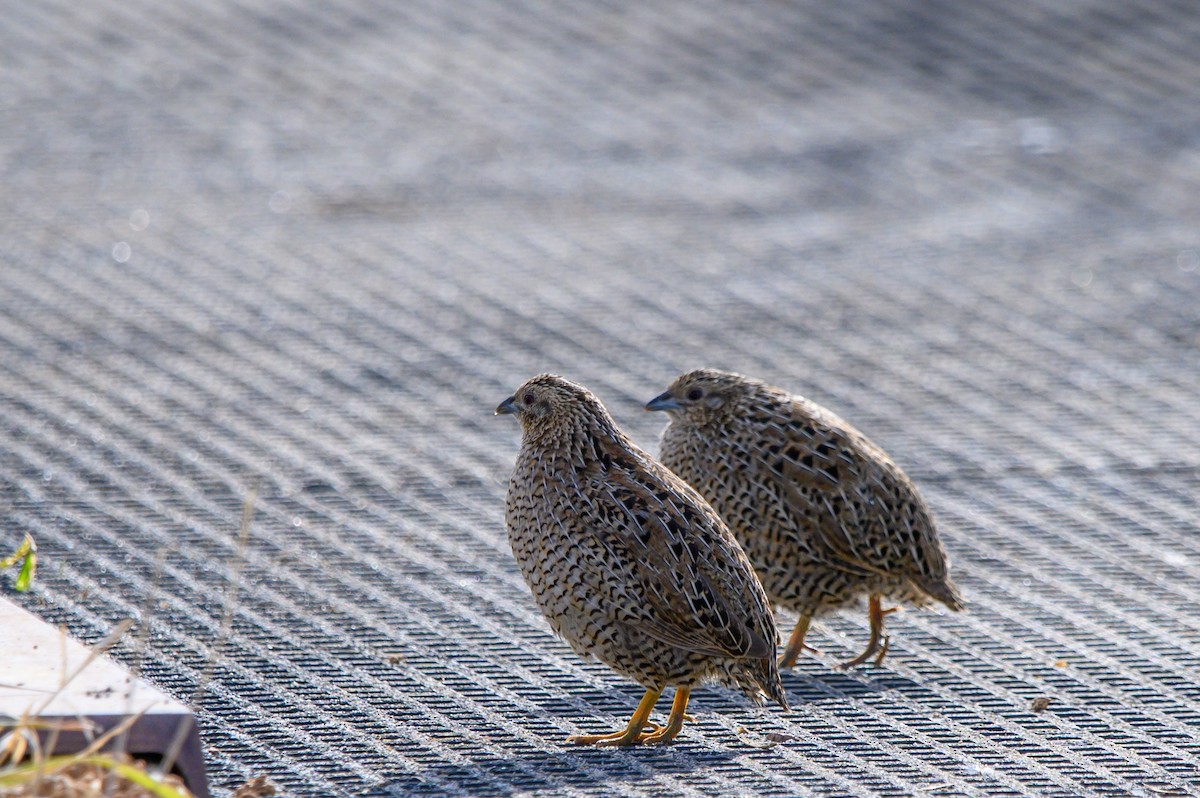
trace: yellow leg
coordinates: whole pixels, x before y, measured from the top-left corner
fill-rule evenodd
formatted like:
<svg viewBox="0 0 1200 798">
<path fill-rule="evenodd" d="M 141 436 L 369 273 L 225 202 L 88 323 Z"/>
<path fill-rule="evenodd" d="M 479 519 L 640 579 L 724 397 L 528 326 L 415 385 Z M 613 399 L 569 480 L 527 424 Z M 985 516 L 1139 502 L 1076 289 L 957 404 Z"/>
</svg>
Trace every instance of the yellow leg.
<svg viewBox="0 0 1200 798">
<path fill-rule="evenodd" d="M 815 648 L 805 645 L 804 641 L 811 621 L 811 615 L 801 615 L 796 624 L 790 637 L 784 653 L 779 663 L 780 668 L 790 668 L 794 666 L 801 652 L 806 649 L 815 653 L 819 653 Z"/>
<path fill-rule="evenodd" d="M 604 735 L 574 735 L 567 738 L 567 742 L 579 745 L 618 746 L 632 745 L 643 741 L 649 735 L 643 731 L 649 725 L 655 730 L 651 733 L 658 733 L 659 729 L 648 723 L 649 716 L 661 694 L 661 690 L 648 689 L 624 730 Z"/>
<path fill-rule="evenodd" d="M 669 742 L 677 736 L 683 725 L 684 721 L 688 717 L 685 711 L 690 697 L 690 686 L 677 686 L 670 714 L 666 725 L 660 729 L 646 736 L 641 742 L 648 744 L 664 744 Z"/>
<path fill-rule="evenodd" d="M 866 649 L 857 657 L 840 665 L 843 670 L 862 664 L 874 656 L 874 664 L 879 665 L 887 654 L 889 647 L 889 639 L 883 632 L 884 617 L 893 612 L 897 611 L 898 607 L 882 609 L 881 602 L 881 597 L 879 593 L 872 593 L 869 599 L 870 638 Z"/>
</svg>

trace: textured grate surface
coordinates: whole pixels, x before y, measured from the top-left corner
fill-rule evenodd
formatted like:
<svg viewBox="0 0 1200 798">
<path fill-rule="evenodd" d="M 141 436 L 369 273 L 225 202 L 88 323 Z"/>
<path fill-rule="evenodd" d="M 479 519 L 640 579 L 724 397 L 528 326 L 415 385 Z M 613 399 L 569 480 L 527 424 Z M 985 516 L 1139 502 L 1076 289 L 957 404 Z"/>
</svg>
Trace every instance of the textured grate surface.
<svg viewBox="0 0 1200 798">
<path fill-rule="evenodd" d="M 0 53 L 0 495 L 9 537 L 32 531 L 44 552 L 39 584 L 21 603 L 91 641 L 152 602 L 144 667 L 151 680 L 187 700 L 219 636 L 242 498 L 255 485 L 260 495 L 232 630 L 198 707 L 215 783 L 224 788 L 263 771 L 295 795 L 611 795 L 1156 796 L 1200 793 L 1200 367 L 1200 9 L 1194 2 L 605 2 L 123 2 L 3 2 Z M 755 711 L 720 689 L 695 694 L 695 718 L 675 748 L 624 752 L 565 750 L 564 735 L 624 722 L 641 690 L 574 656 L 545 629 L 511 560 L 502 528 L 502 496 L 518 433 L 490 410 L 529 374 L 553 369 L 592 386 L 636 439 L 652 447 L 662 420 L 638 409 L 681 370 L 703 364 L 738 369 L 796 389 L 850 417 L 915 474 L 939 516 L 972 612 L 955 617 L 908 613 L 894 619 L 894 650 L 882 669 L 841 675 L 811 657 L 785 681 L 796 712 Z M 816 643 L 839 655 L 861 642 L 865 619 L 844 616 L 818 628 Z"/>
</svg>

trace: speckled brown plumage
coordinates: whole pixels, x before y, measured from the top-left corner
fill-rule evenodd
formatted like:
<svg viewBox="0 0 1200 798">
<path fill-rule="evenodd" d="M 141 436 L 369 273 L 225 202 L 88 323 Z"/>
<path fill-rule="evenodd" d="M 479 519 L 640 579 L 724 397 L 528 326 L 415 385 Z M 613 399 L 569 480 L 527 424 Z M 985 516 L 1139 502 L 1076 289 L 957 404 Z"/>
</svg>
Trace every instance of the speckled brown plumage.
<svg viewBox="0 0 1200 798">
<path fill-rule="evenodd" d="M 586 735 L 569 738 L 574 743 L 612 745 L 667 742 L 679 732 L 691 687 L 711 679 L 736 686 L 755 698 L 761 692 L 786 707 L 775 659 L 777 633 L 768 601 L 746 556 L 721 519 L 695 491 L 634 444 L 618 428 L 601 403 L 587 389 L 551 374 L 531 378 L 495 411 L 517 415 L 522 425 L 522 444 L 507 492 L 506 523 L 514 555 L 541 611 L 555 631 L 582 655 L 595 657 L 648 690 L 626 729 L 609 735 Z M 647 718 L 661 692 L 670 685 L 677 689 L 667 726 L 646 731 Z"/>
<path fill-rule="evenodd" d="M 679 377 L 665 393 L 648 403 L 647 410 L 667 410 L 672 418 L 662 437 L 660 460 L 711 502 L 743 545 L 772 601 L 800 615 L 781 664 L 791 666 L 802 648 L 810 620 L 822 613 L 869 595 L 871 639 L 865 651 L 845 665 L 858 665 L 877 654 L 878 663 L 888 649 L 883 631 L 882 597 L 919 606 L 933 599 L 956 611 L 965 605 L 950 577 L 948 562 L 931 515 L 915 486 L 883 451 L 842 419 L 815 403 L 742 375 L 703 369 Z"/>
</svg>

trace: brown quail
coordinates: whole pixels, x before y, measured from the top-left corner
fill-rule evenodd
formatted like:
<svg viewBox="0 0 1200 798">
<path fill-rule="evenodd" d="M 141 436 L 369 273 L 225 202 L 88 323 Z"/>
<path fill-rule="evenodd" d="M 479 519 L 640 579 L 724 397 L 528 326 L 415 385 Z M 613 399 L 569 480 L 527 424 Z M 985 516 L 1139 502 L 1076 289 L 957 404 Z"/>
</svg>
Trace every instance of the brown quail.
<svg viewBox="0 0 1200 798">
<path fill-rule="evenodd" d="M 610 734 L 572 736 L 567 741 L 578 744 L 615 745 L 670 742 L 681 730 L 691 688 L 709 679 L 730 684 L 756 699 L 760 692 L 787 708 L 775 658 L 777 633 L 768 600 L 739 544 L 717 514 L 694 490 L 633 443 L 619 429 L 599 400 L 583 387 L 551 374 L 531 378 L 495 409 L 496 414 L 515 414 L 522 424 L 522 443 L 506 496 L 506 523 L 513 553 L 539 607 L 554 631 L 583 656 L 593 656 L 647 690 L 626 728 Z M 664 688 L 675 686 L 674 701 L 665 727 L 647 722 Z"/>
<path fill-rule="evenodd" d="M 813 617 L 868 595 L 870 639 L 866 649 L 843 667 L 859 665 L 874 656 L 877 665 L 887 653 L 888 639 L 883 633 L 884 616 L 896 608 L 882 609 L 882 597 L 919 606 L 935 600 L 956 611 L 965 605 L 949 574 L 949 565 L 929 510 L 908 476 L 877 446 L 837 416 L 817 404 L 742 375 L 712 370 L 687 372 L 645 407 L 669 412 L 670 422 L 662 437 L 660 460 L 710 501 L 743 545 L 773 603 L 800 614 L 780 664 L 785 668 L 794 665 Z"/>
</svg>

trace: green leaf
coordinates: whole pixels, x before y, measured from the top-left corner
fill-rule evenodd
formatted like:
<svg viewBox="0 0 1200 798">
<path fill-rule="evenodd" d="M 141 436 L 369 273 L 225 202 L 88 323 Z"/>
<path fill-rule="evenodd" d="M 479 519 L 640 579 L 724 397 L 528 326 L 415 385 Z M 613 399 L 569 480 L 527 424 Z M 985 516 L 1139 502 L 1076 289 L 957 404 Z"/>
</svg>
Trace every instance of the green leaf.
<svg viewBox="0 0 1200 798">
<path fill-rule="evenodd" d="M 155 780 L 143 771 L 126 764 L 112 762 L 106 765 L 118 775 L 133 783 L 143 787 L 161 798 L 182 798 L 181 793 L 169 786 Z"/>
<path fill-rule="evenodd" d="M 29 589 L 36 570 L 36 563 L 37 557 L 36 552 L 31 551 L 26 556 L 15 582 L 15 590 L 19 592 L 24 592 Z"/>
<path fill-rule="evenodd" d="M 0 570 L 6 569 L 21 560 L 22 565 L 16 580 L 15 589 L 20 592 L 28 591 L 36 570 L 37 546 L 32 536 L 27 533 L 22 542 L 10 556 L 0 559 Z"/>
</svg>

